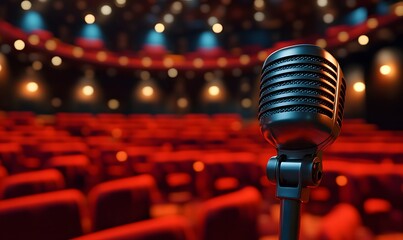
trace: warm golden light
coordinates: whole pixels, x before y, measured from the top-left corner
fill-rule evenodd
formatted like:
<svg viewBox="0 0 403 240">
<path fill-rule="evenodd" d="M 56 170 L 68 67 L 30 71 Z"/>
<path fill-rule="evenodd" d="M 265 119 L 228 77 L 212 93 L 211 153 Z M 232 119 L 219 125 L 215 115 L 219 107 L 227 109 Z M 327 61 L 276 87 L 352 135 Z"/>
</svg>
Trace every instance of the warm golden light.
<svg viewBox="0 0 403 240">
<path fill-rule="evenodd" d="M 211 86 L 208 88 L 208 92 L 211 96 L 215 96 L 219 95 L 220 91 L 220 88 L 217 86 Z"/>
<path fill-rule="evenodd" d="M 325 39 L 321 38 L 316 40 L 316 45 L 322 48 L 325 48 L 327 45 L 327 41 Z"/>
<path fill-rule="evenodd" d="M 89 96 L 93 95 L 94 91 L 94 88 L 92 86 L 88 85 L 87 85 L 82 88 L 82 92 L 85 96 Z"/>
<path fill-rule="evenodd" d="M 365 89 L 365 84 L 362 82 L 357 82 L 355 83 L 354 83 L 353 87 L 354 91 L 359 92 L 363 92 Z"/>
<path fill-rule="evenodd" d="M 91 24 L 95 23 L 95 16 L 92 14 L 87 14 L 84 19 L 87 24 Z"/>
<path fill-rule="evenodd" d="M 399 5 L 395 8 L 394 13 L 398 16 L 403 16 L 403 5 Z"/>
<path fill-rule="evenodd" d="M 168 71 L 168 76 L 172 78 L 174 78 L 178 76 L 178 70 L 174 68 L 170 68 Z"/>
<path fill-rule="evenodd" d="M 165 26 L 161 23 L 157 23 L 154 28 L 156 32 L 160 33 L 164 32 L 165 28 Z"/>
<path fill-rule="evenodd" d="M 39 44 L 40 40 L 38 35 L 34 34 L 30 35 L 28 38 L 28 42 L 33 45 L 35 45 Z"/>
<path fill-rule="evenodd" d="M 347 32 L 343 31 L 339 33 L 337 37 L 339 38 L 337 39 L 341 42 L 344 42 L 348 41 L 349 37 L 349 34 Z"/>
<path fill-rule="evenodd" d="M 110 99 L 108 102 L 108 107 L 113 110 L 114 110 L 118 109 L 120 104 L 118 100 L 114 99 Z"/>
<path fill-rule="evenodd" d="M 378 25 L 378 20 L 375 18 L 369 18 L 367 21 L 367 26 L 372 29 L 376 28 Z"/>
<path fill-rule="evenodd" d="M 251 99 L 247 98 L 243 98 L 245 99 L 242 99 L 241 104 L 243 108 L 250 108 L 252 106 L 252 102 Z"/>
<path fill-rule="evenodd" d="M 119 151 L 116 153 L 116 157 L 117 161 L 122 162 L 128 161 L 127 160 L 128 156 L 126 152 L 124 151 Z"/>
<path fill-rule="evenodd" d="M 147 97 L 149 97 L 153 95 L 154 93 L 154 89 L 150 86 L 146 86 L 142 88 L 142 94 Z"/>
<path fill-rule="evenodd" d="M 180 108 L 186 108 L 188 105 L 188 100 L 185 98 L 179 98 L 177 101 L 177 106 Z"/>
<path fill-rule="evenodd" d="M 119 57 L 118 61 L 120 65 L 124 66 L 128 65 L 129 61 L 129 58 L 125 56 L 120 56 L 122 57 Z"/>
<path fill-rule="evenodd" d="M 32 6 L 32 3 L 30 1 L 26 0 L 25 0 L 21 2 L 21 8 L 24 10 L 30 10 Z"/>
<path fill-rule="evenodd" d="M 26 90 L 31 93 L 37 92 L 39 88 L 38 84 L 35 82 L 31 82 L 33 81 L 29 82 L 26 85 Z"/>
<path fill-rule="evenodd" d="M 219 23 L 215 23 L 212 27 L 213 32 L 216 33 L 221 33 L 223 30 L 223 26 Z"/>
<path fill-rule="evenodd" d="M 317 5 L 320 7 L 326 7 L 328 5 L 328 1 L 326 0 L 317 0 Z"/>
<path fill-rule="evenodd" d="M 384 65 L 383 65 L 379 68 L 379 72 L 383 75 L 388 75 L 390 74 L 392 70 L 391 66 L 390 66 L 386 64 Z"/>
<path fill-rule="evenodd" d="M 83 56 L 84 52 L 82 48 L 80 47 L 74 47 L 72 53 L 74 57 L 79 58 Z"/>
<path fill-rule="evenodd" d="M 62 63 L 62 59 L 58 56 L 54 56 L 51 60 L 52 64 L 55 66 L 60 66 Z"/>
<path fill-rule="evenodd" d="M 323 17 L 323 21 L 328 24 L 332 23 L 334 20 L 334 15 L 330 13 L 326 13 Z"/>
<path fill-rule="evenodd" d="M 336 181 L 335 179 L 337 185 L 340 186 L 346 186 L 348 182 L 348 181 L 347 177 L 343 175 L 340 175 L 336 177 Z"/>
<path fill-rule="evenodd" d="M 52 51 L 56 49 L 57 45 L 56 41 L 51 39 L 45 42 L 45 48 L 48 50 Z"/>
<path fill-rule="evenodd" d="M 367 45 L 369 42 L 369 37 L 365 35 L 361 35 L 360 37 L 359 35 L 358 42 L 360 45 Z"/>
<path fill-rule="evenodd" d="M 25 42 L 22 40 L 19 39 L 14 42 L 14 46 L 16 50 L 23 50 L 25 47 Z"/>
<path fill-rule="evenodd" d="M 248 55 L 244 54 L 245 55 L 241 55 L 239 59 L 240 63 L 244 65 L 248 64 L 250 61 L 250 57 Z"/>
<path fill-rule="evenodd" d="M 112 12 L 112 8 L 108 5 L 103 5 L 100 10 L 103 15 L 110 15 Z"/>
<path fill-rule="evenodd" d="M 200 161 L 197 161 L 193 163 L 193 168 L 195 172 L 200 172 L 204 170 L 204 163 Z"/>
</svg>

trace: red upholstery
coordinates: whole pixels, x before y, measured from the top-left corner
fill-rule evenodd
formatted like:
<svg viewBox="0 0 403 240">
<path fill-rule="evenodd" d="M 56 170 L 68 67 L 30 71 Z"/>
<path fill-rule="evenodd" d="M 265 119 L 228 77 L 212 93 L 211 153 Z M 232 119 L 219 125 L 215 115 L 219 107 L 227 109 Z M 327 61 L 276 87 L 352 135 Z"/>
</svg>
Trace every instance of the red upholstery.
<svg viewBox="0 0 403 240">
<path fill-rule="evenodd" d="M 93 223 L 93 230 L 96 231 L 142 220 L 148 219 L 150 216 L 150 208 L 152 201 L 152 194 L 154 194 L 156 189 L 154 179 L 148 175 L 142 175 L 133 177 L 105 182 L 94 187 L 90 192 L 88 197 Z"/>
<path fill-rule="evenodd" d="M 75 188 L 82 189 L 86 187 L 88 179 L 88 175 L 90 165 L 90 161 L 86 155 L 82 154 L 75 154 L 73 155 L 66 155 L 56 156 L 49 159 L 47 166 L 49 167 L 58 169 L 62 173 L 65 178 L 66 186 L 70 188 L 72 187 Z"/>
<path fill-rule="evenodd" d="M 0 235 L 0 239 L 6 240 L 11 239 L 28 239 L 32 240 L 55 239 L 67 239 L 82 235 L 86 231 L 85 222 L 85 207 L 83 194 L 76 190 L 64 190 L 48 193 L 38 194 L 30 196 L 22 197 L 0 201 L 0 224 L 1 228 Z"/>
<path fill-rule="evenodd" d="M 49 169 L 45 170 L 41 170 L 32 172 L 28 172 L 12 175 L 5 178 L 2 185 L 0 187 L 0 199 L 3 198 L 4 199 L 18 197 L 27 195 L 34 194 L 59 190 L 63 189 L 65 186 L 63 177 L 60 172 L 54 169 Z"/>
<path fill-rule="evenodd" d="M 361 226 L 361 218 L 359 213 L 356 208 L 351 205 L 347 204 L 339 204 L 334 207 L 330 213 L 323 217 L 321 221 L 320 232 L 320 239 L 337 240 L 356 240 L 358 236 Z"/>
<path fill-rule="evenodd" d="M 238 240 L 255 240 L 259 238 L 258 227 L 258 217 L 260 209 L 261 199 L 260 193 L 254 187 L 247 187 L 238 191 L 211 199 L 205 202 L 200 208 L 201 213 L 198 218 L 198 235 L 200 240 L 221 240 L 225 239 Z"/>
<path fill-rule="evenodd" d="M 97 232 L 79 237 L 73 240 L 110 240 L 114 239 L 125 240 L 195 240 L 194 234 L 191 229 L 189 224 L 186 219 L 179 217 L 168 217 L 164 218 L 160 218 L 138 222 L 117 227 Z"/>
</svg>

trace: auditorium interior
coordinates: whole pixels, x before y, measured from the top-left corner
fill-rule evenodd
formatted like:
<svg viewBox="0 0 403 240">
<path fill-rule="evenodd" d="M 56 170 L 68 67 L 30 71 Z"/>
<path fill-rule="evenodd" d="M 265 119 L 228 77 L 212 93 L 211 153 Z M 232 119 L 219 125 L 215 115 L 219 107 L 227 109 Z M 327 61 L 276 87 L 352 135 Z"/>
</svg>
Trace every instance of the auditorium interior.
<svg viewBox="0 0 403 240">
<path fill-rule="evenodd" d="M 277 155 L 276 148 L 267 142 L 262 135 L 258 118 L 261 75 L 265 59 L 278 49 L 297 44 L 313 44 L 330 52 L 339 63 L 343 71 L 347 89 L 341 131 L 335 142 L 323 151 L 323 176 L 320 185 L 310 190 L 309 202 L 302 204 L 299 236 L 300 240 L 403 240 L 403 1 L 383 0 L 135 0 L 1 0 L 0 5 L 0 240 L 55 239 L 212 240 L 278 240 L 280 223 L 280 202 L 276 195 L 276 187 L 266 177 L 266 166 L 270 158 Z"/>
</svg>

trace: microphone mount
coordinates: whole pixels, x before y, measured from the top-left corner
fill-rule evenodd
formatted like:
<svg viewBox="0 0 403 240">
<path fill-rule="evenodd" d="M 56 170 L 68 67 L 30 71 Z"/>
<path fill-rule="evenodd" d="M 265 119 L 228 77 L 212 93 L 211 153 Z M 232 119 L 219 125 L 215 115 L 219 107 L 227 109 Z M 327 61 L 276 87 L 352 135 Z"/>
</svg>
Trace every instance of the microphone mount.
<svg viewBox="0 0 403 240">
<path fill-rule="evenodd" d="M 301 203 L 305 203 L 309 201 L 310 188 L 318 186 L 322 178 L 322 153 L 320 152 L 312 154 L 312 151 L 280 151 L 279 149 L 278 156 L 271 157 L 267 164 L 266 173 L 269 180 L 276 185 L 276 197 L 280 199 L 281 208 L 280 213 L 280 240 L 297 240 L 299 237 L 300 219 L 300 207 Z"/>
</svg>

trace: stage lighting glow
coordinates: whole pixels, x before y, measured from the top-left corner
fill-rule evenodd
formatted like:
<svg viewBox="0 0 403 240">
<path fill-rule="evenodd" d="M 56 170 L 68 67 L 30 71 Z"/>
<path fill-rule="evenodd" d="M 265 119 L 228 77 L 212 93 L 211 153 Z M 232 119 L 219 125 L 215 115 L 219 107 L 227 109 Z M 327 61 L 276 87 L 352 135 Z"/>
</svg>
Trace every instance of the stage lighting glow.
<svg viewBox="0 0 403 240">
<path fill-rule="evenodd" d="M 353 87 L 354 91 L 360 93 L 358 92 L 362 92 L 364 91 L 366 86 L 365 85 L 363 82 L 357 82 L 355 83 L 354 83 Z"/>
<path fill-rule="evenodd" d="M 100 10 L 103 15 L 110 15 L 112 12 L 112 8 L 108 5 L 103 5 Z"/>
<path fill-rule="evenodd" d="M 62 104 L 62 102 L 60 98 L 53 98 L 51 101 L 51 105 L 56 108 L 60 107 Z"/>
<path fill-rule="evenodd" d="M 182 97 L 183 98 L 179 98 L 177 101 L 177 106 L 180 108 L 186 108 L 188 105 L 188 101 L 187 99 Z"/>
<path fill-rule="evenodd" d="M 197 58 L 193 60 L 193 65 L 197 68 L 202 68 L 204 64 L 204 63 L 203 59 L 199 58 Z"/>
<path fill-rule="evenodd" d="M 220 93 L 220 88 L 218 86 L 212 85 L 214 86 L 210 86 L 208 89 L 208 93 L 212 96 L 218 96 Z"/>
<path fill-rule="evenodd" d="M 126 0 L 115 0 L 115 2 L 118 7 L 122 7 L 126 4 Z"/>
<path fill-rule="evenodd" d="M 111 110 L 115 110 L 118 109 L 120 104 L 118 100 L 114 99 L 110 99 L 107 104 L 108 106 Z"/>
<path fill-rule="evenodd" d="M 334 15 L 330 13 L 326 13 L 323 17 L 323 21 L 328 24 L 332 23 L 334 20 Z"/>
<path fill-rule="evenodd" d="M 252 100 L 248 98 L 244 98 L 243 100 L 242 98 L 241 105 L 243 108 L 250 108 L 252 105 Z"/>
<path fill-rule="evenodd" d="M 250 57 L 248 55 L 244 54 L 245 55 L 241 55 L 239 59 L 240 63 L 244 65 L 248 64 L 250 61 Z"/>
<path fill-rule="evenodd" d="M 325 48 L 327 45 L 327 41 L 326 40 L 321 38 L 322 39 L 317 39 L 315 44 L 320 47 L 323 48 Z"/>
<path fill-rule="evenodd" d="M 207 19 L 209 20 L 207 20 L 209 25 L 212 26 L 219 21 L 218 20 L 215 16 L 214 16 L 212 16 Z"/>
<path fill-rule="evenodd" d="M 183 7 L 182 3 L 180 1 L 176 1 L 172 4 L 171 9 L 174 14 L 176 14 L 180 13 Z"/>
<path fill-rule="evenodd" d="M 30 10 L 30 11 L 27 12 L 23 14 L 20 25 L 23 30 L 24 31 L 28 33 L 32 32 L 36 30 L 40 30 L 44 29 L 45 25 L 44 21 L 42 17 L 38 12 Z"/>
<path fill-rule="evenodd" d="M 154 93 L 154 89 L 150 86 L 145 86 L 144 88 L 143 86 L 141 93 L 142 91 L 143 96 L 147 97 L 151 97 Z"/>
<path fill-rule="evenodd" d="M 377 19 L 375 18 L 369 18 L 367 21 L 367 26 L 372 29 L 373 29 L 377 28 L 379 23 Z"/>
<path fill-rule="evenodd" d="M 119 57 L 118 61 L 120 65 L 124 66 L 128 65 L 129 61 L 129 58 L 125 56 L 120 56 L 122 57 Z"/>
<path fill-rule="evenodd" d="M 93 86 L 87 85 L 82 88 L 82 92 L 84 96 L 92 96 L 94 92 L 94 88 L 92 87 Z"/>
<path fill-rule="evenodd" d="M 122 130 L 119 128 L 114 128 L 113 130 L 112 128 L 111 134 L 113 138 L 118 138 L 122 137 Z"/>
<path fill-rule="evenodd" d="M 164 15 L 163 20 L 167 23 L 172 23 L 174 20 L 174 16 L 172 14 L 168 13 Z"/>
<path fill-rule="evenodd" d="M 204 170 L 204 163 L 200 161 L 197 161 L 193 163 L 193 168 L 195 172 L 200 172 Z"/>
<path fill-rule="evenodd" d="M 254 3 L 254 5 L 255 9 L 260 10 L 262 10 L 264 8 L 265 4 L 266 3 L 262 0 L 255 0 Z"/>
<path fill-rule="evenodd" d="M 3 67 L 0 63 L 0 73 L 2 71 Z"/>
<path fill-rule="evenodd" d="M 56 41 L 51 39 L 49 41 L 48 39 L 45 43 L 45 48 L 50 51 L 52 51 L 56 49 L 57 45 Z"/>
<path fill-rule="evenodd" d="M 28 82 L 26 85 L 26 90 L 31 93 L 37 92 L 39 88 L 38 84 L 36 82 L 30 81 L 32 82 Z"/>
<path fill-rule="evenodd" d="M 83 56 L 84 52 L 82 48 L 78 47 L 74 47 L 72 51 L 73 56 L 77 58 L 79 58 Z"/>
<path fill-rule="evenodd" d="M 41 70 L 43 66 L 42 62 L 41 62 L 37 60 L 32 63 L 32 68 L 37 71 Z"/>
<path fill-rule="evenodd" d="M 317 5 L 320 7 L 326 7 L 328 5 L 328 1 L 326 0 L 317 0 Z"/>
<path fill-rule="evenodd" d="M 262 12 L 256 12 L 254 15 L 254 19 L 259 22 L 263 21 L 265 18 L 265 14 Z"/>
<path fill-rule="evenodd" d="M 156 32 L 160 33 L 164 32 L 165 28 L 165 26 L 161 23 L 157 23 L 154 28 Z"/>
<path fill-rule="evenodd" d="M 383 65 L 379 68 L 379 72 L 383 75 L 388 75 L 390 74 L 392 70 L 391 66 L 390 66 L 386 64 L 384 65 Z"/>
<path fill-rule="evenodd" d="M 101 62 L 103 62 L 107 59 L 107 55 L 106 52 L 102 51 L 99 51 L 96 56 L 97 60 Z"/>
<path fill-rule="evenodd" d="M 358 42 L 360 45 L 367 45 L 369 42 L 369 37 L 365 35 L 361 35 L 360 37 L 359 35 Z"/>
<path fill-rule="evenodd" d="M 349 35 L 346 31 L 342 31 L 338 33 L 337 37 L 340 42 L 345 42 L 349 40 Z"/>
<path fill-rule="evenodd" d="M 343 175 L 338 175 L 340 176 L 337 176 L 335 180 L 337 185 L 340 186 L 346 186 L 348 182 L 348 181 L 347 177 Z"/>
<path fill-rule="evenodd" d="M 148 71 L 141 71 L 140 74 L 140 78 L 143 80 L 149 80 L 150 78 L 150 72 Z"/>
<path fill-rule="evenodd" d="M 122 162 L 123 162 L 127 161 L 128 155 L 125 151 L 119 151 L 116 153 L 116 157 L 117 161 Z"/>
<path fill-rule="evenodd" d="M 395 9 L 394 11 L 395 15 L 399 16 L 403 16 L 403 5 L 398 5 Z"/>
<path fill-rule="evenodd" d="M 31 9 L 32 5 L 32 3 L 30 1 L 26 0 L 25 0 L 21 2 L 21 7 L 23 10 L 27 10 L 26 11 Z"/>
<path fill-rule="evenodd" d="M 174 68 L 170 68 L 168 71 L 168 76 L 172 78 L 174 78 L 178 76 L 178 70 Z"/>
<path fill-rule="evenodd" d="M 145 57 L 143 58 L 142 58 L 141 62 L 144 67 L 148 67 L 151 66 L 152 62 L 152 59 L 149 57 Z"/>
<path fill-rule="evenodd" d="M 17 50 L 23 50 L 25 47 L 25 42 L 22 40 L 19 39 L 15 41 L 14 44 L 14 48 Z"/>
<path fill-rule="evenodd" d="M 62 60 L 61 57 L 58 56 L 54 56 L 51 60 L 52 64 L 55 66 L 60 66 L 62 64 Z"/>
<path fill-rule="evenodd" d="M 92 14 L 87 14 L 84 19 L 87 24 L 91 24 L 95 23 L 95 16 Z"/>
<path fill-rule="evenodd" d="M 221 33 L 223 30 L 223 26 L 219 23 L 215 23 L 212 27 L 213 32 L 216 33 Z"/>
<path fill-rule="evenodd" d="M 28 41 L 31 45 L 35 45 L 39 44 L 40 40 L 38 36 L 39 35 L 33 34 L 28 37 Z"/>
</svg>

